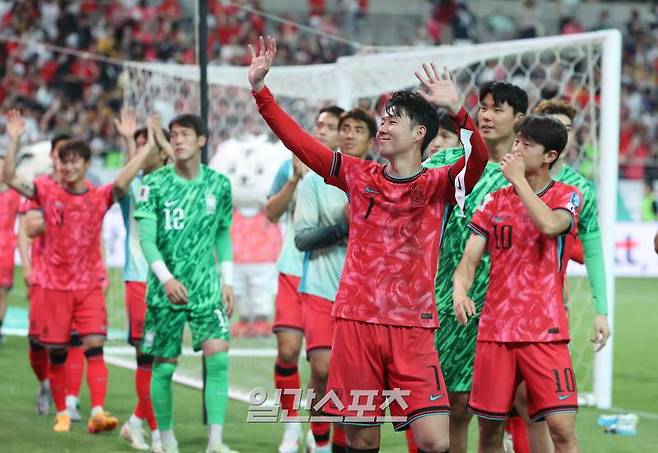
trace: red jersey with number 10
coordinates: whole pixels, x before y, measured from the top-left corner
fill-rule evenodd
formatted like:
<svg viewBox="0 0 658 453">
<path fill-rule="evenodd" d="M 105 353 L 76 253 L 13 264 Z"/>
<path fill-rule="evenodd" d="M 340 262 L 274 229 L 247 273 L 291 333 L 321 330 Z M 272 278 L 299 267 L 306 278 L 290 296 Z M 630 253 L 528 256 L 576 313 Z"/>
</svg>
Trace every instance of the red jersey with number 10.
<svg viewBox="0 0 658 453">
<path fill-rule="evenodd" d="M 87 189 L 84 193 L 76 194 L 68 191 L 60 185 L 52 182 L 52 179 L 38 178 L 34 181 L 36 202 L 41 206 L 44 218 L 44 251 L 41 262 L 42 266 L 41 283 L 45 289 L 64 290 L 79 290 L 103 287 L 103 276 L 99 274 L 99 269 L 104 269 L 100 247 L 100 238 L 104 215 L 113 203 L 112 184 L 105 185 L 97 188 L 87 184 Z"/>
<path fill-rule="evenodd" d="M 570 340 L 564 302 L 564 280 L 567 263 L 570 257 L 567 238 L 569 233 L 576 233 L 578 218 L 582 203 L 582 195 L 576 187 L 553 181 L 538 196 L 549 208 L 566 210 L 572 217 L 571 228 L 562 235 L 552 238 L 541 233 L 531 220 L 521 200 L 511 185 L 486 196 L 468 226 L 475 232 L 487 238 L 491 262 L 488 289 L 478 328 L 478 340 L 501 342 L 548 342 Z"/>
</svg>

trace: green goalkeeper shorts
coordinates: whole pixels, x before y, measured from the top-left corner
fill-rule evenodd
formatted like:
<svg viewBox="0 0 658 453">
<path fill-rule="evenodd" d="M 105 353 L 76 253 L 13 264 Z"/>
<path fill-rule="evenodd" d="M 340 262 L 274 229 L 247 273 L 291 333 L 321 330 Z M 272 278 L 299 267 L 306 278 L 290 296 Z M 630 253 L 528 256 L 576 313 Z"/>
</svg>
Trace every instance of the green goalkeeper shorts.
<svg viewBox="0 0 658 453">
<path fill-rule="evenodd" d="M 228 342 L 230 338 L 229 329 L 229 320 L 222 306 L 210 306 L 203 310 L 194 311 L 186 310 L 173 310 L 167 306 L 148 306 L 145 320 L 144 335 L 142 345 L 142 352 L 161 358 L 174 358 L 181 355 L 184 326 L 188 321 L 192 335 L 192 346 L 195 351 L 199 351 L 205 341 L 213 339 L 223 340 Z"/>
</svg>

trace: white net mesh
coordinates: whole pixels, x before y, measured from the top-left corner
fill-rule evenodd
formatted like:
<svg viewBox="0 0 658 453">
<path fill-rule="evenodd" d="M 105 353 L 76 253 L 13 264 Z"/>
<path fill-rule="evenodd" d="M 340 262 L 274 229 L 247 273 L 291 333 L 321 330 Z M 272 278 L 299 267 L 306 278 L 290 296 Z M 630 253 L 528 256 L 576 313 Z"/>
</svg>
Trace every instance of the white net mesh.
<svg viewBox="0 0 658 453">
<path fill-rule="evenodd" d="M 379 114 L 388 94 L 396 90 L 418 86 L 414 74 L 423 62 L 433 62 L 440 66 L 447 66 L 458 86 L 464 104 L 474 116 L 478 103 L 478 87 L 488 80 L 509 80 L 528 92 L 531 110 L 542 98 L 559 98 L 572 104 L 578 112 L 574 124 L 576 141 L 567 151 L 567 162 L 600 185 L 599 143 L 602 48 L 603 36 L 600 32 L 587 34 L 459 47 L 412 48 L 386 53 L 374 53 L 341 58 L 335 64 L 298 67 L 275 67 L 268 76 L 268 84 L 286 110 L 304 126 L 310 126 L 319 108 L 330 103 L 338 103 L 344 107 L 359 105 Z M 167 122 L 175 113 L 198 112 L 198 68 L 191 66 L 130 63 L 126 65 L 125 104 L 135 107 L 142 117 L 157 111 Z M 247 81 L 246 68 L 214 67 L 209 70 L 210 99 L 209 114 L 211 149 L 230 137 L 267 130 L 256 110 Z M 571 303 L 572 353 L 580 390 L 583 394 L 592 388 L 593 353 L 589 341 L 593 311 L 591 294 L 586 278 L 570 279 Z M 247 392 L 255 385 L 267 386 L 274 359 L 255 355 L 260 350 L 268 350 L 267 355 L 272 355 L 275 347 L 273 339 L 255 342 L 247 340 L 234 341 L 232 349 L 247 348 L 255 354 L 232 366 L 233 374 L 231 384 Z M 190 360 L 191 369 L 199 367 L 199 360 Z M 255 375 L 258 382 L 252 382 Z"/>
</svg>

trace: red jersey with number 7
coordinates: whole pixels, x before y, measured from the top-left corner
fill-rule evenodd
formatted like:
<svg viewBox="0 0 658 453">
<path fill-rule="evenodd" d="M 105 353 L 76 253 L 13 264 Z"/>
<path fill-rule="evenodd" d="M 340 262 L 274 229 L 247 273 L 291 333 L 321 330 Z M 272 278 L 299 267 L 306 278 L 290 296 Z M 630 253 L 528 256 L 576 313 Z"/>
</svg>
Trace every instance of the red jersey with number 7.
<svg viewBox="0 0 658 453">
<path fill-rule="evenodd" d="M 570 257 L 568 233 L 576 233 L 578 217 L 582 203 L 582 196 L 578 188 L 552 181 L 539 195 L 542 202 L 554 210 L 565 210 L 572 217 L 570 228 L 561 235 L 551 238 L 541 233 L 532 221 L 522 201 L 511 185 L 486 196 L 473 217 L 469 226 L 474 232 L 487 238 L 491 262 L 489 285 L 484 306 L 479 320 L 478 341 L 513 342 L 549 342 L 570 340 L 565 310 L 564 289 L 565 270 Z"/>
<path fill-rule="evenodd" d="M 261 114 L 271 128 L 287 147 L 328 183 L 341 189 L 348 194 L 350 205 L 349 234 L 346 258 L 332 313 L 334 317 L 377 324 L 429 328 L 438 328 L 437 312 L 434 299 L 434 281 L 437 270 L 439 243 L 449 207 L 456 203 L 456 191 L 460 189 L 470 191 L 484 170 L 488 159 L 488 149 L 468 115 L 463 108 L 453 119 L 457 128 L 465 131 L 473 150 L 469 159 L 463 158 L 451 166 L 433 169 L 424 168 L 409 178 L 396 178 L 390 175 L 386 166 L 371 161 L 361 160 L 329 149 L 310 136 L 278 106 L 268 88 L 264 89 L 254 94 Z"/>
</svg>

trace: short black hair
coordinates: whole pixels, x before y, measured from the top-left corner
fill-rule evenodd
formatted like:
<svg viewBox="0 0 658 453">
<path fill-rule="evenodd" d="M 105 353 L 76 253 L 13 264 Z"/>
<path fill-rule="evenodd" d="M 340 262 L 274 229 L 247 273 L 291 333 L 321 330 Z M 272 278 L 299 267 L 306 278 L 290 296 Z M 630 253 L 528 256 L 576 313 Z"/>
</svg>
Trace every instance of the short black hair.
<svg viewBox="0 0 658 453">
<path fill-rule="evenodd" d="M 377 131 L 377 124 L 373 116 L 369 112 L 364 109 L 359 107 L 356 107 L 348 111 L 342 113 L 339 120 L 338 126 L 339 130 L 344 121 L 350 118 L 357 120 L 362 121 L 366 124 L 369 134 L 369 138 L 375 138 Z"/>
<path fill-rule="evenodd" d="M 430 103 L 426 101 L 418 94 L 409 90 L 401 90 L 394 93 L 391 98 L 386 102 L 385 111 L 388 115 L 400 117 L 406 116 L 410 119 L 411 126 L 421 125 L 426 128 L 426 133 L 420 148 L 422 153 L 437 134 L 438 130 L 438 115 L 436 110 Z"/>
<path fill-rule="evenodd" d="M 182 127 L 190 128 L 194 130 L 197 136 L 203 136 L 207 137 L 206 128 L 201 118 L 197 115 L 187 113 L 176 115 L 176 117 L 169 122 L 169 130 L 171 131 L 172 127 L 176 125 Z"/>
<path fill-rule="evenodd" d="M 59 133 L 54 136 L 51 140 L 51 151 L 54 150 L 59 142 L 67 140 L 69 140 L 73 137 L 70 134 L 66 133 Z"/>
<path fill-rule="evenodd" d="M 481 103 L 487 95 L 491 94 L 496 105 L 501 105 L 505 103 L 512 107 L 514 114 L 520 113 L 525 114 L 527 113 L 528 105 L 528 97 L 526 92 L 516 85 L 505 81 L 491 81 L 484 84 L 480 87 L 479 100 Z"/>
<path fill-rule="evenodd" d="M 61 162 L 71 157 L 81 157 L 83 160 L 88 161 L 91 159 L 91 150 L 89 146 L 85 141 L 76 139 L 68 141 L 59 149 L 58 156 Z"/>
<path fill-rule="evenodd" d="M 328 113 L 336 117 L 336 118 L 340 118 L 341 116 L 345 111 L 344 109 L 336 105 L 330 105 L 319 110 L 318 115 L 316 116 L 318 116 L 323 113 Z"/>
<path fill-rule="evenodd" d="M 437 111 L 438 115 L 438 125 L 439 129 L 443 129 L 448 131 L 456 135 L 457 135 L 457 130 L 453 120 L 450 114 L 445 110 L 441 109 Z"/>
<path fill-rule="evenodd" d="M 546 152 L 554 149 L 558 154 L 558 158 L 564 149 L 568 140 L 568 136 L 566 128 L 561 122 L 548 115 L 540 114 L 532 114 L 525 117 L 515 125 L 514 129 L 515 133 L 531 140 L 543 146 Z M 549 166 L 550 169 L 557 160 L 557 158 Z"/>
</svg>

